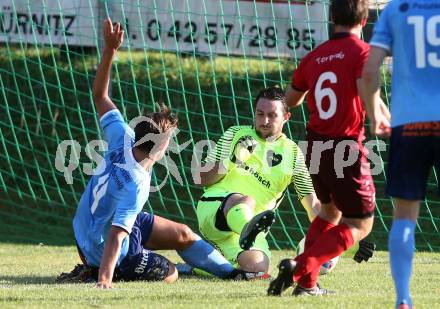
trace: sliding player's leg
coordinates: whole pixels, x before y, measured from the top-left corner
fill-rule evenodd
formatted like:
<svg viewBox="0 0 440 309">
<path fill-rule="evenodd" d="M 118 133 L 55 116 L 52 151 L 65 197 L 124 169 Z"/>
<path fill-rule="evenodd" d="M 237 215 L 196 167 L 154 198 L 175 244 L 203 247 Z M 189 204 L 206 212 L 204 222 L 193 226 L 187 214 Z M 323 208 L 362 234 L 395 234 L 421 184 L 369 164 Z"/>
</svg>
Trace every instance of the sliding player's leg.
<svg viewBox="0 0 440 309">
<path fill-rule="evenodd" d="M 212 246 L 195 233 L 187 226 L 158 216 L 154 216 L 150 234 L 148 238 L 144 238 L 143 244 L 145 248 L 157 250 L 168 249 L 175 249 L 185 262 L 192 266 L 203 270 L 215 276 L 222 278 L 229 278 L 234 270 L 233 266 Z M 146 231 L 149 225 L 147 221 L 143 225 Z"/>
</svg>

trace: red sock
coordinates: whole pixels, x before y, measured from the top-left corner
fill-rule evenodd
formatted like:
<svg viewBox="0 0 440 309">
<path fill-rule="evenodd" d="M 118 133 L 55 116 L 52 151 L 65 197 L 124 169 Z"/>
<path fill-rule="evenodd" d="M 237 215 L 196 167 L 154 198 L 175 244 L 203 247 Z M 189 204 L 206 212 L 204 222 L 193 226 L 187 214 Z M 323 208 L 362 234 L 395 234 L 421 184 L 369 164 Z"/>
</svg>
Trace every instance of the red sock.
<svg viewBox="0 0 440 309">
<path fill-rule="evenodd" d="M 304 251 L 304 253 L 295 258 L 297 265 L 293 279 L 305 288 L 310 288 L 315 286 L 318 278 L 320 266 L 324 263 L 335 257 L 340 255 L 350 247 L 353 245 L 354 241 L 349 226 L 343 223 L 332 228 L 323 234 L 315 242 L 310 248 Z"/>
<path fill-rule="evenodd" d="M 311 247 L 316 240 L 326 232 L 330 229 L 335 226 L 331 223 L 323 219 L 318 216 L 316 216 L 314 220 L 312 222 L 310 226 L 306 236 L 304 248 L 305 250 Z"/>
<path fill-rule="evenodd" d="M 335 225 L 323 219 L 318 216 L 317 215 L 312 222 L 307 233 L 305 241 L 304 250 L 306 250 L 312 246 L 317 239 L 330 229 L 334 227 Z M 299 279 L 298 284 L 303 287 L 314 287 L 310 285 L 313 283 L 312 277 L 312 273 L 309 273 Z M 319 267 L 318 270 L 319 273 Z"/>
</svg>

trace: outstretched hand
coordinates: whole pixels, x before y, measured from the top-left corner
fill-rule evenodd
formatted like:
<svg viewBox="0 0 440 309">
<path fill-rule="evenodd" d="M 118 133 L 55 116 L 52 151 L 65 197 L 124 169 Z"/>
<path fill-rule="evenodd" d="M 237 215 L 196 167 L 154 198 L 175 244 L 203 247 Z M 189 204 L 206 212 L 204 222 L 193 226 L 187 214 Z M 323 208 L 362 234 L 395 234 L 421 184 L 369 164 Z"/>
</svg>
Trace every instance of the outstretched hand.
<svg viewBox="0 0 440 309">
<path fill-rule="evenodd" d="M 104 34 L 105 49 L 116 51 L 121 45 L 123 41 L 124 31 L 125 30 L 121 30 L 121 27 L 120 23 L 116 23 L 115 27 L 114 28 L 110 18 L 107 18 L 104 22 L 104 31 L 103 36 Z"/>
</svg>

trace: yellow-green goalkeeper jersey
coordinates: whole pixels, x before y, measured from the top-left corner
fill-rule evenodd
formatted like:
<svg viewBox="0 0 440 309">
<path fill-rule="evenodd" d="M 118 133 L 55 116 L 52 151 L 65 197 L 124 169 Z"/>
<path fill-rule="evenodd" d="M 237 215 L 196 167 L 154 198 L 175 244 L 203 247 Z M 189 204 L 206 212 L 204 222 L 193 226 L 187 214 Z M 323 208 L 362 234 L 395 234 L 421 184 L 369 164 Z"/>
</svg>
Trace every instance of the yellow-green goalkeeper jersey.
<svg viewBox="0 0 440 309">
<path fill-rule="evenodd" d="M 235 192 L 253 197 L 256 201 L 256 213 L 269 209 L 275 209 L 280 203 L 288 186 L 292 183 L 300 201 L 305 196 L 314 192 L 312 182 L 304 160 L 304 157 L 298 145 L 283 134 L 273 141 L 263 139 L 258 136 L 253 126 L 233 126 L 222 135 L 215 147 L 207 156 L 205 161 L 207 165 L 220 161 L 227 170 L 227 174 L 217 183 L 205 188 L 205 196 L 213 195 L 219 191 Z"/>
</svg>

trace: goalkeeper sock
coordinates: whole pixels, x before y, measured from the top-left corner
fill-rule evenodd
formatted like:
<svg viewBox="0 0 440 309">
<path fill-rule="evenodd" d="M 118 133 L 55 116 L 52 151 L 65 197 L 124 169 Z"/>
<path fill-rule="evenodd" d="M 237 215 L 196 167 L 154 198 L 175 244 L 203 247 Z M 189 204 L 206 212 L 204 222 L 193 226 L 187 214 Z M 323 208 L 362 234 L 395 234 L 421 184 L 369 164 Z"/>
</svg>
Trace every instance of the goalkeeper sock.
<svg viewBox="0 0 440 309">
<path fill-rule="evenodd" d="M 240 234 L 244 226 L 252 219 L 254 215 L 254 210 L 245 203 L 241 203 L 236 205 L 229 209 L 228 214 L 227 212 L 226 220 L 229 227 L 232 231 L 238 234 Z"/>
<path fill-rule="evenodd" d="M 316 217 L 312 222 L 307 233 L 304 246 L 304 250 L 305 250 L 311 247 L 318 238 L 330 229 L 335 226 L 335 225 L 323 219 L 318 216 L 316 216 Z"/>
<path fill-rule="evenodd" d="M 353 245 L 354 241 L 350 228 L 347 224 L 342 223 L 330 229 L 315 241 L 315 243 L 302 254 L 295 258 L 297 262 L 295 273 L 293 277 L 294 281 L 298 282 L 301 287 L 307 288 L 311 288 L 315 286 L 317 281 L 321 265 L 335 257 L 340 255 L 350 247 Z"/>
<path fill-rule="evenodd" d="M 406 219 L 394 219 L 389 236 L 388 245 L 389 250 L 391 271 L 397 295 L 396 307 L 402 303 L 409 305 L 412 309 L 412 303 L 409 290 L 410 288 L 410 279 L 412 271 L 412 264 L 415 245 L 414 233 L 416 224 L 414 221 Z"/>
<path fill-rule="evenodd" d="M 193 267 L 201 269 L 217 277 L 222 278 L 228 278 L 234 269 L 230 262 L 225 259 L 216 249 L 207 242 L 197 235 L 197 240 L 186 249 L 177 252 L 182 259 Z"/>
</svg>

